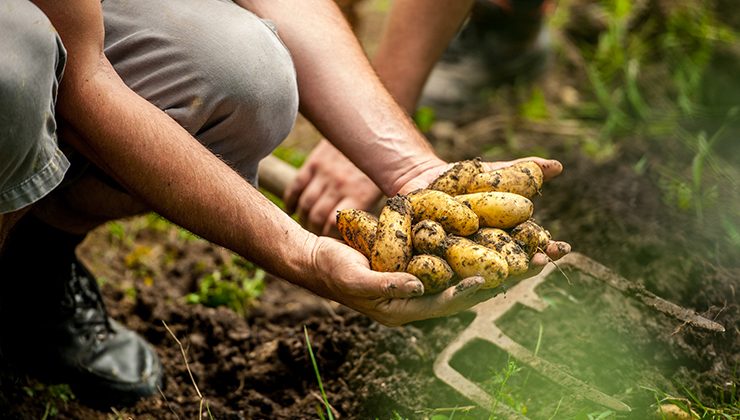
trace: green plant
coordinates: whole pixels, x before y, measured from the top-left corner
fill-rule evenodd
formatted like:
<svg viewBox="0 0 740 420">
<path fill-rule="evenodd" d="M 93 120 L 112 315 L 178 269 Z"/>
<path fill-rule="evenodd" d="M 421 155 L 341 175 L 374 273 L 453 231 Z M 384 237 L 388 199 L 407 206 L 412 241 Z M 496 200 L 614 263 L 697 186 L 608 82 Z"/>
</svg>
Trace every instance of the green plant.
<svg viewBox="0 0 740 420">
<path fill-rule="evenodd" d="M 320 388 L 321 396 L 325 406 L 327 418 L 330 420 L 335 420 L 332 412 L 332 408 L 328 401 L 326 393 L 324 389 L 323 384 L 318 367 L 311 345 L 307 329 L 307 328 L 304 324 L 304 331 L 305 339 L 307 347 L 312 364 L 313 369 L 316 376 L 319 387 Z M 319 417 L 324 420 L 325 418 L 321 410 L 317 410 Z"/>
<path fill-rule="evenodd" d="M 200 304 L 211 307 L 226 306 L 242 316 L 246 315 L 251 304 L 262 292 L 264 288 L 264 280 L 265 272 L 241 257 L 235 256 L 230 263 L 224 264 L 216 270 L 200 279 L 197 292 L 188 294 L 185 301 L 192 304 Z"/>
<path fill-rule="evenodd" d="M 273 151 L 273 155 L 290 164 L 295 167 L 299 167 L 303 165 L 308 155 L 304 152 L 290 147 L 279 146 Z"/>
<path fill-rule="evenodd" d="M 505 366 L 498 371 L 494 371 L 491 379 L 487 385 L 492 392 L 493 402 L 490 413 L 495 413 L 499 403 L 502 402 L 522 414 L 527 414 L 527 406 L 511 387 L 507 387 L 507 384 L 511 378 L 522 370 L 515 361 L 509 358 Z M 491 419 L 495 418 L 492 414 Z"/>
<path fill-rule="evenodd" d="M 548 119 L 550 116 L 544 92 L 541 88 L 535 86 L 530 89 L 529 96 L 527 100 L 520 105 L 520 115 L 526 119 L 534 121 L 539 121 Z"/>
<path fill-rule="evenodd" d="M 740 401 L 737 396 L 738 395 L 737 380 L 733 380 L 729 385 L 729 389 L 721 389 L 719 392 L 719 403 L 712 405 L 707 404 L 703 402 L 690 390 L 686 386 L 681 386 L 683 392 L 687 397 L 672 395 L 662 390 L 646 387 L 641 387 L 653 393 L 656 401 L 656 410 L 663 418 L 667 417 L 661 408 L 662 404 L 670 404 L 675 406 L 694 417 L 702 418 L 721 419 L 736 419 L 740 418 Z"/>
<path fill-rule="evenodd" d="M 423 106 L 418 108 L 414 114 L 413 119 L 420 131 L 424 132 L 428 132 L 431 128 L 436 118 L 436 114 L 434 109 L 428 106 Z"/>
<path fill-rule="evenodd" d="M 44 412 L 41 418 L 44 420 L 50 417 L 55 417 L 60 413 L 57 404 L 61 403 L 66 408 L 67 403 L 76 398 L 68 384 L 60 384 L 46 385 L 41 383 L 37 383 L 30 386 L 25 386 L 23 389 L 29 397 L 37 398 L 44 403 Z"/>
</svg>

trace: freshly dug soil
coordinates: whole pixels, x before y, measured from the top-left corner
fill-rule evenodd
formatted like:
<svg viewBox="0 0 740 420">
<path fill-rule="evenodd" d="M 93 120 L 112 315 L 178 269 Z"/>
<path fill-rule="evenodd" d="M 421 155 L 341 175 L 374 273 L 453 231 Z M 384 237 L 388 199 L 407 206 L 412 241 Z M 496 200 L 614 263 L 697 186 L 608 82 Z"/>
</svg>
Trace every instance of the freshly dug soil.
<svg viewBox="0 0 740 420">
<path fill-rule="evenodd" d="M 141 217 L 93 232 L 78 252 L 103 284 L 102 291 L 112 316 L 141 334 L 154 345 L 164 364 L 166 379 L 160 394 L 139 402 L 136 406 L 96 410 L 75 399 L 64 401 L 70 394 L 28 378 L 4 360 L 0 368 L 0 412 L 3 418 L 79 418 L 198 419 L 201 405 L 178 345 L 162 325 L 164 320 L 183 344 L 194 379 L 214 419 L 317 418 L 323 407 L 317 379 L 308 354 L 303 329 L 307 329 L 327 396 L 337 418 L 425 418 L 437 412 L 456 418 L 487 418 L 488 414 L 434 377 L 432 365 L 439 352 L 473 319 L 471 313 L 394 328 L 385 328 L 366 317 L 268 275 L 264 292 L 245 317 L 225 308 L 212 308 L 187 303 L 185 296 L 198 290 L 200 280 L 232 258 L 227 251 Z M 551 306 L 542 314 L 518 306 L 501 320 L 499 327 L 516 341 L 580 379 L 633 406 L 633 413 L 619 416 L 643 419 L 655 410 L 655 391 L 686 396 L 687 389 L 705 404 L 725 404 L 740 401 L 737 384 L 740 361 L 740 264 L 736 250 L 723 241 L 721 225 L 713 219 L 700 226 L 693 216 L 663 202 L 663 190 L 653 180 L 660 179 L 659 168 L 648 163 L 643 172 L 634 169 L 643 156 L 662 156 L 666 144 L 655 140 L 640 148 L 620 147 L 606 160 L 584 155 L 567 125 L 551 127 L 549 123 L 521 125 L 507 115 L 510 97 L 503 93 L 494 114 L 451 127 L 440 124 L 431 138 L 442 156 L 451 161 L 484 155 L 489 160 L 512 157 L 512 149 L 531 151 L 563 161 L 565 172 L 547 185 L 535 200 L 535 218 L 557 238 L 572 243 L 574 251 L 581 252 L 662 297 L 695 310 L 725 326 L 725 334 L 701 331 L 645 308 L 589 277 L 568 269 L 554 275 L 537 291 Z M 550 418 L 555 412 L 566 418 L 605 412 L 603 407 L 585 403 L 524 366 L 508 364 L 508 356 L 488 343 L 475 341 L 453 358 L 453 367 L 498 398 L 535 418 Z M 567 67 L 551 74 L 545 85 L 548 98 L 559 95 L 549 90 L 582 85 Z"/>
<path fill-rule="evenodd" d="M 245 318 L 226 308 L 212 308 L 185 303 L 184 295 L 197 290 L 199 279 L 232 257 L 228 252 L 203 241 L 186 237 L 177 228 L 151 229 L 143 217 L 123 223 L 124 235 L 104 227 L 91 234 L 79 253 L 104 283 L 102 289 L 112 316 L 134 329 L 155 345 L 165 367 L 166 379 L 161 395 L 147 399 L 132 407 L 119 407 L 117 413 L 136 418 L 197 418 L 200 404 L 179 348 L 162 324 L 163 319 L 185 346 L 193 375 L 214 418 L 316 418 L 322 406 L 316 377 L 308 355 L 302 328 L 307 327 L 328 399 L 340 418 L 424 417 L 435 408 L 466 407 L 473 405 L 433 376 L 432 364 L 438 353 L 472 320 L 469 314 L 392 329 L 382 326 L 357 313 L 314 296 L 279 279 L 268 276 L 266 290 Z M 700 331 L 642 307 L 592 280 L 583 280 L 577 272 L 545 282 L 540 292 L 553 305 L 545 317 L 521 308 L 507 315 L 500 325 L 503 331 L 533 351 L 539 342 L 540 356 L 566 367 L 573 375 L 634 405 L 634 418 L 644 417 L 655 397 L 644 386 L 677 395 L 684 385 L 704 401 L 731 401 L 740 356 L 738 268 L 726 262 L 702 259 L 706 237 L 689 229 L 689 220 L 661 203 L 657 189 L 632 171 L 624 156 L 599 164 L 563 149 L 552 152 L 563 160 L 567 171 L 547 186 L 535 204 L 537 220 L 550 229 L 554 237 L 568 241 L 578 250 L 665 298 L 694 309 L 727 327 L 723 334 Z M 59 418 L 107 418 L 113 411 L 96 411 L 74 400 L 64 403 L 47 391 L 25 392 L 36 383 L 7 367 L 1 372 L 2 394 L 0 409 L 9 418 L 42 418 L 50 404 L 59 411 Z M 492 391 L 497 390 L 496 373 L 506 366 L 507 357 L 484 343 L 474 343 L 454 360 L 454 367 Z M 547 401 L 511 394 L 514 401 L 528 406 L 531 413 L 550 414 L 561 396 L 548 382 L 525 369 L 510 382 L 512 386 L 531 376 L 528 386 L 552 391 Z M 487 414 L 476 407 L 466 414 L 474 419 Z M 631 355 L 635 361 L 618 363 L 620 355 Z M 610 374 L 616 370 L 624 374 L 617 379 Z M 567 413 L 568 404 L 561 404 L 560 413 Z M 584 407 L 573 406 L 571 414 Z M 586 406 L 598 413 L 600 407 Z"/>
</svg>

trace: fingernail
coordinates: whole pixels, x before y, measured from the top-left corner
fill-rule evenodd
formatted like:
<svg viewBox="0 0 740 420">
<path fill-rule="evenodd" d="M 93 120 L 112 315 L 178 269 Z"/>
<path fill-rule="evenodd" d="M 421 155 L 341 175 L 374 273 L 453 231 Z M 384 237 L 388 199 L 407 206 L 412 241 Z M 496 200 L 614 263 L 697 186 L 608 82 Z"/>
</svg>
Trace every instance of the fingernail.
<svg viewBox="0 0 740 420">
<path fill-rule="evenodd" d="M 481 277 L 473 277 L 471 278 L 465 279 L 456 285 L 453 293 L 453 297 L 457 297 L 461 295 L 469 295 L 475 292 L 481 288 L 484 283 L 484 279 Z"/>
<path fill-rule="evenodd" d="M 424 291 L 424 287 L 422 283 L 417 279 L 407 281 L 404 285 L 404 291 L 413 297 L 417 297 L 423 295 Z"/>
<path fill-rule="evenodd" d="M 570 244 L 563 242 L 558 242 L 557 245 L 558 251 L 560 255 L 564 255 L 569 253 L 571 252 L 571 248 Z"/>
</svg>

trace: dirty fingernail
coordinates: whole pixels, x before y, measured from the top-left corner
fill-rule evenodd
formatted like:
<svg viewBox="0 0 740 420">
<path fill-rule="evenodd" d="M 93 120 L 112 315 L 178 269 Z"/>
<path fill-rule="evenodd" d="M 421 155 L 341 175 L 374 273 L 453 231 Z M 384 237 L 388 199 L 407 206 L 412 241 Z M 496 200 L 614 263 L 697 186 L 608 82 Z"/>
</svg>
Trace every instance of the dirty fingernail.
<svg viewBox="0 0 740 420">
<path fill-rule="evenodd" d="M 484 283 L 484 279 L 481 277 L 472 277 L 463 280 L 456 285 L 453 293 L 453 297 L 457 297 L 461 295 L 469 295 L 475 292 L 481 288 Z"/>
<path fill-rule="evenodd" d="M 415 297 L 423 295 L 424 291 L 424 287 L 422 283 L 417 279 L 407 281 L 404 285 L 404 291 L 411 296 Z"/>
</svg>

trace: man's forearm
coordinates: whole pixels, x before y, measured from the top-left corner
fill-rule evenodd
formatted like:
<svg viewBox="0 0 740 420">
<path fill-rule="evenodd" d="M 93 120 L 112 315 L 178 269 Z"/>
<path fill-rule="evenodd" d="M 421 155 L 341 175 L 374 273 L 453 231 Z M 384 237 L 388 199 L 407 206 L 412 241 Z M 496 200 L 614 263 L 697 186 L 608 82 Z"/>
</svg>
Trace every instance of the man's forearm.
<svg viewBox="0 0 740 420">
<path fill-rule="evenodd" d="M 294 282 L 315 273 L 306 273 L 312 264 L 312 245 L 316 237 L 304 230 L 164 113 L 129 89 L 117 75 L 103 53 L 103 25 L 100 4 L 98 0 L 78 0 L 63 2 L 52 0 L 34 0 L 54 24 L 69 52 L 69 59 L 59 91 L 58 114 L 81 136 L 74 145 L 127 189 L 164 216 L 209 240 L 227 247 L 247 257 L 272 272 Z M 264 246 L 268 237 L 271 246 Z"/>
<path fill-rule="evenodd" d="M 173 120 L 127 88 L 109 67 L 96 73 L 88 80 L 64 91 L 60 98 L 60 111 L 84 137 L 84 144 L 78 145 L 90 158 L 130 191 L 166 217 L 211 241 L 225 246 L 249 258 L 275 274 L 295 281 L 309 264 L 311 243 L 316 237 L 304 230 L 225 164 L 201 145 Z M 265 246 L 265 238 L 270 238 L 270 246 Z"/>
<path fill-rule="evenodd" d="M 460 27 L 473 6 L 474 0 L 444 1 L 414 0 L 394 1 L 385 30 L 373 62 L 378 75 L 389 91 L 409 114 L 413 113 L 426 80 L 445 49 Z"/>
<path fill-rule="evenodd" d="M 375 74 L 357 40 L 334 3 L 329 0 L 284 1 L 280 0 L 237 0 L 238 3 L 260 16 L 276 22 L 279 34 L 290 50 L 297 70 L 302 111 L 326 137 L 376 182 L 386 194 L 394 194 L 406 181 L 439 161 L 428 144 L 405 113 L 391 97 Z"/>
</svg>

